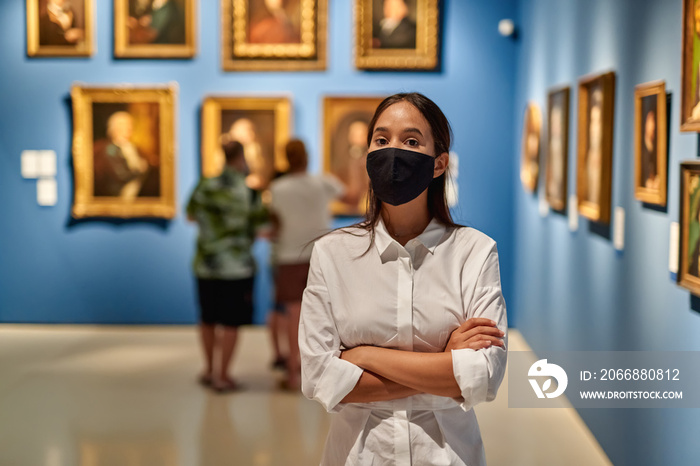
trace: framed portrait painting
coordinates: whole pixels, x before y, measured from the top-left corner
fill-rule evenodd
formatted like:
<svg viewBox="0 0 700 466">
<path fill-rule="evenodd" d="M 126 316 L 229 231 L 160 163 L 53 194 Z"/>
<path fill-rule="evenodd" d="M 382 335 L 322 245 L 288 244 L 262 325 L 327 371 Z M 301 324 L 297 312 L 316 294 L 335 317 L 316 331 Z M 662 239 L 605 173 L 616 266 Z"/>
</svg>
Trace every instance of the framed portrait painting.
<svg viewBox="0 0 700 466">
<path fill-rule="evenodd" d="M 71 90 L 74 118 L 73 157 L 75 192 L 72 213 L 74 217 L 152 217 L 171 218 L 175 216 L 175 138 L 174 129 L 176 85 L 91 87 L 77 84 Z"/>
<path fill-rule="evenodd" d="M 350 97 L 340 96 L 329 96 L 324 98 L 323 109 L 323 171 L 337 177 L 346 187 L 345 202 L 337 201 L 330 205 L 334 215 L 353 216 L 364 215 L 367 204 L 367 195 L 370 183 L 366 168 L 366 161 L 368 150 L 367 137 L 369 124 L 377 107 L 385 97 L 361 96 Z"/>
<path fill-rule="evenodd" d="M 690 290 L 694 294 L 700 297 L 700 162 L 695 161 L 681 162 L 680 205 L 680 245 L 679 250 L 680 254 L 677 280 L 680 285 Z"/>
<path fill-rule="evenodd" d="M 26 0 L 27 38 L 27 55 L 31 57 L 50 56 L 54 57 L 63 56 L 69 57 L 80 56 L 90 56 L 93 51 L 94 18 L 93 18 L 94 0 Z"/>
<path fill-rule="evenodd" d="M 224 71 L 288 71 L 321 70 L 326 68 L 327 0 L 221 0 L 223 53 L 222 62 Z"/>
<path fill-rule="evenodd" d="M 548 93 L 547 109 L 547 132 L 546 151 L 547 155 L 544 181 L 545 185 L 545 198 L 553 210 L 561 212 L 566 210 L 567 203 L 568 175 L 569 126 L 570 90 L 569 86 L 552 90 Z"/>
<path fill-rule="evenodd" d="M 596 222 L 608 224 L 610 220 L 612 172 L 612 160 L 614 121 L 615 77 L 614 71 L 606 73 L 582 78 L 579 82 L 578 113 L 577 184 L 578 210 L 585 217 Z"/>
<path fill-rule="evenodd" d="M 680 127 L 681 131 L 688 131 L 695 132 L 700 131 L 700 0 L 683 0 L 683 17 L 681 79 L 681 110 Z"/>
<path fill-rule="evenodd" d="M 635 197 L 644 202 L 662 206 L 666 206 L 667 188 L 667 115 L 665 83 L 661 81 L 635 86 L 635 166 L 634 175 Z"/>
<path fill-rule="evenodd" d="M 416 69 L 429 70 L 435 69 L 438 64 L 439 26 L 439 0 L 355 0 L 355 64 L 358 69 L 399 69 L 412 70 Z"/>
<path fill-rule="evenodd" d="M 252 189 L 265 190 L 276 174 L 284 172 L 288 169 L 285 153 L 285 145 L 289 141 L 292 129 L 292 121 L 291 100 L 287 97 L 222 97 L 212 96 L 205 98 L 202 109 L 202 145 L 201 149 L 202 175 L 206 177 L 217 176 L 222 170 L 224 163 L 222 144 L 234 140 L 242 143 L 249 172 L 246 182 Z"/>
<path fill-rule="evenodd" d="M 537 187 L 539 175 L 539 161 L 541 130 L 542 121 L 540 108 L 535 102 L 529 102 L 525 111 L 523 123 L 523 129 L 521 151 L 521 169 L 520 173 L 521 181 L 526 191 L 533 193 Z"/>
<path fill-rule="evenodd" d="M 196 24 L 197 0 L 114 0 L 114 56 L 120 58 L 190 58 L 196 54 Z"/>
</svg>

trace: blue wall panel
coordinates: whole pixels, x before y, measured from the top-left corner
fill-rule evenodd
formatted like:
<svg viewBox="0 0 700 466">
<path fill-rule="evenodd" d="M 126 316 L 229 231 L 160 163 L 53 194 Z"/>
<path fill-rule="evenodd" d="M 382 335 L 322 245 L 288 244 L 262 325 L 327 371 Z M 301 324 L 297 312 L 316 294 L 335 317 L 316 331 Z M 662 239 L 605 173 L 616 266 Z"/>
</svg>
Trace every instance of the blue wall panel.
<svg viewBox="0 0 700 466">
<path fill-rule="evenodd" d="M 93 323 L 192 323 L 196 317 L 194 283 L 189 269 L 196 229 L 181 214 L 170 222 L 70 222 L 70 204 L 72 199 L 70 86 L 75 80 L 91 84 L 179 82 L 177 129 L 177 196 L 180 212 L 199 175 L 199 108 L 205 94 L 252 93 L 260 95 L 287 93 L 293 97 L 295 133 L 307 141 L 312 156 L 311 171 L 320 170 L 322 96 L 329 94 L 387 94 L 407 90 L 418 90 L 435 99 L 453 123 L 455 134 L 454 150 L 460 155 L 460 203 L 456 220 L 480 228 L 499 242 L 504 291 L 509 302 L 513 285 L 513 172 L 511 161 L 516 44 L 497 35 L 497 20 L 516 15 L 516 1 L 444 0 L 443 64 L 440 72 L 362 72 L 354 69 L 352 58 L 352 1 L 329 0 L 328 70 L 323 72 L 288 73 L 226 73 L 220 70 L 220 18 L 218 1 L 199 1 L 199 54 L 194 60 L 115 60 L 112 55 L 112 2 L 96 1 L 97 53 L 89 59 L 27 58 L 25 52 L 25 24 L 24 1 L 2 1 L 0 7 L 2 104 L 4 111 L 0 113 L 0 198 L 2 202 L 2 227 L 0 231 L 0 322 Z M 36 206 L 35 181 L 20 178 L 20 152 L 25 149 L 52 149 L 58 153 L 58 205 L 49 209 Z M 262 322 L 269 295 L 269 278 L 262 266 L 263 279 L 258 290 L 257 320 Z M 260 243 L 255 250 L 263 266 L 268 245 Z"/>
<path fill-rule="evenodd" d="M 698 135 L 679 132 L 682 0 L 525 0 L 519 3 L 519 22 L 521 33 L 516 91 L 516 130 L 519 134 L 526 101 L 535 100 L 545 109 L 547 88 L 567 83 L 573 87 L 570 118 L 569 193 L 575 193 L 577 81 L 583 75 L 610 70 L 617 71 L 614 130 L 612 206 L 625 208 L 625 251 L 616 253 L 611 240 L 597 233 L 588 221 L 581 217 L 578 231 L 570 233 L 566 217 L 552 212 L 543 219 L 538 214 L 538 198 L 525 193 L 514 170 L 515 200 L 515 299 L 518 311 L 518 326 L 534 350 L 700 350 L 700 315 L 692 308 L 690 294 L 677 286 L 668 272 L 670 223 L 678 220 L 679 161 L 696 157 Z M 579 412 L 616 465 L 697 465 L 697 439 L 700 429 L 695 410 L 610 410 L 588 409 Z M 658 79 L 666 80 L 667 92 L 671 92 L 668 212 L 651 209 L 633 198 L 633 150 L 634 85 Z M 516 139 L 513 154 L 513 165 L 519 164 L 519 147 Z"/>
</svg>

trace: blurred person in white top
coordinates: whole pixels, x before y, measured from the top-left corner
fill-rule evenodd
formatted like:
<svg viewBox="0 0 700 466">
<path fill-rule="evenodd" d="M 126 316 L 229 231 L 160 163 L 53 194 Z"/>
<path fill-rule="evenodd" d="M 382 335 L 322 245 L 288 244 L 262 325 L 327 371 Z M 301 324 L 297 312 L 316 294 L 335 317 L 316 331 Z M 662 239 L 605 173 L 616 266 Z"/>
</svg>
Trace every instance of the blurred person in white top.
<svg viewBox="0 0 700 466">
<path fill-rule="evenodd" d="M 445 191 L 451 136 L 449 122 L 436 104 L 419 93 L 391 95 L 379 105 L 369 126 L 367 168 L 371 184 L 366 221 L 328 234 L 315 243 L 302 305 L 299 338 L 302 366 L 302 392 L 321 403 L 333 415 L 321 465 L 485 465 L 485 454 L 473 405 L 494 399 L 505 372 L 507 323 L 505 303 L 501 292 L 497 244 L 482 232 L 453 223 L 447 206 Z"/>
<path fill-rule="evenodd" d="M 306 284 L 313 241 L 329 231 L 331 227 L 331 214 L 329 208 L 329 202 L 344 197 L 345 189 L 340 181 L 329 175 L 314 175 L 307 173 L 308 156 L 304 143 L 296 139 L 288 142 L 285 148 L 285 152 L 289 165 L 288 173 L 273 181 L 270 186 L 271 198 L 270 208 L 276 232 L 273 247 L 272 259 L 275 269 L 276 293 L 276 303 L 275 310 L 270 317 L 273 343 L 277 340 L 276 336 L 286 331 L 288 338 L 289 354 L 287 360 L 287 374 L 286 385 L 288 389 L 298 390 L 300 386 L 300 367 L 298 343 L 298 327 L 302 296 Z M 276 346 L 276 362 L 280 359 L 279 342 Z"/>
</svg>

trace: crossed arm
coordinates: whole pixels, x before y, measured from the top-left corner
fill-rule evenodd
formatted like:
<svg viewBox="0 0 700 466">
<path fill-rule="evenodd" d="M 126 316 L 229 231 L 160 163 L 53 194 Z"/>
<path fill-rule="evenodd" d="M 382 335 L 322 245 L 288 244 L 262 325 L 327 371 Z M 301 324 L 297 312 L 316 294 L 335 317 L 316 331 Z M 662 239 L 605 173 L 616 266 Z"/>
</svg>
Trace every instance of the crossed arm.
<svg viewBox="0 0 700 466">
<path fill-rule="evenodd" d="M 363 403 L 399 399 L 422 393 L 458 399 L 463 409 L 494 398 L 503 376 L 506 362 L 505 336 L 496 325 L 506 332 L 505 304 L 501 295 L 497 251 L 494 243 L 478 274 L 470 301 L 469 314 L 477 317 L 469 319 L 451 333 L 446 349 L 440 353 L 424 353 L 361 345 L 341 352 L 343 345 L 338 326 L 338 316 L 334 315 L 332 299 L 321 266 L 321 259 L 333 264 L 323 247 L 325 243 L 319 242 L 314 246 L 300 324 L 300 345 L 302 360 L 302 390 L 305 396 L 318 401 L 329 411 L 338 411 L 346 403 Z M 473 266 L 476 258 L 470 262 L 468 284 L 477 270 Z M 470 349 L 473 351 L 453 351 L 460 349 Z M 333 265 L 330 270 L 338 274 Z"/>
<path fill-rule="evenodd" d="M 453 398 L 462 396 L 454 376 L 451 350 L 469 348 L 477 351 L 494 345 L 504 347 L 503 339 L 504 333 L 496 327 L 496 321 L 484 318 L 471 318 L 453 331 L 443 353 L 426 353 L 405 351 L 371 346 L 360 346 L 342 352 L 341 358 L 356 365 L 364 370 L 355 387 L 341 402 L 350 403 L 382 401 L 402 398 L 421 393 L 426 393 Z"/>
</svg>

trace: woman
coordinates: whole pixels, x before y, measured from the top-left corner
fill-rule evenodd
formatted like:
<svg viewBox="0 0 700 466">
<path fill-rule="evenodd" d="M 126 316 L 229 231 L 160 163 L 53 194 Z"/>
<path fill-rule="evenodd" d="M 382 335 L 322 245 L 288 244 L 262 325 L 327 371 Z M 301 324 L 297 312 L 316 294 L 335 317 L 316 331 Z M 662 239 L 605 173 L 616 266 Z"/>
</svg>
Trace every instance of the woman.
<svg viewBox="0 0 700 466">
<path fill-rule="evenodd" d="M 302 392 L 336 414 L 332 420 L 322 465 L 416 464 L 485 465 L 484 453 L 473 405 L 494 399 L 506 368 L 506 314 L 500 283 L 496 242 L 474 229 L 457 226 L 451 219 L 445 199 L 445 173 L 449 162 L 450 128 L 447 119 L 434 103 L 420 94 L 397 94 L 382 101 L 369 125 L 367 169 L 371 181 L 369 213 L 366 222 L 329 234 L 315 243 L 302 307 L 299 339 L 302 362 Z"/>
<path fill-rule="evenodd" d="M 313 239 L 330 230 L 331 219 L 329 203 L 343 196 L 345 189 L 340 181 L 329 175 L 320 176 L 307 174 L 308 157 L 304 143 L 297 139 L 292 139 L 285 145 L 285 153 L 289 168 L 288 173 L 273 181 L 270 186 L 271 201 L 270 206 L 271 214 L 277 221 L 276 237 L 274 243 L 272 261 L 276 269 L 276 301 L 283 310 L 288 321 L 287 332 L 289 347 L 289 356 L 287 362 L 287 376 L 284 386 L 289 389 L 298 391 L 300 387 L 300 359 L 298 345 L 298 330 L 302 297 L 306 285 Z"/>
</svg>

